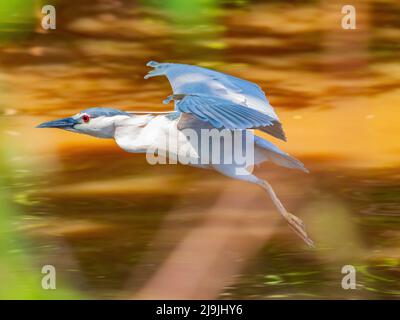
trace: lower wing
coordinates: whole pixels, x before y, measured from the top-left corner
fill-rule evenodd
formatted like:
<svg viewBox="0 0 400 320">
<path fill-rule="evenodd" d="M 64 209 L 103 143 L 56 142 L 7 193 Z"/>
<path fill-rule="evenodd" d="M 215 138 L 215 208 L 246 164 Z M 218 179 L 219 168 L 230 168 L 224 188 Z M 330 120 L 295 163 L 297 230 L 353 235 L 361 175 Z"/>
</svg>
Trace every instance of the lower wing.
<svg viewBox="0 0 400 320">
<path fill-rule="evenodd" d="M 179 97 L 172 97 L 176 102 L 176 109 L 182 113 L 191 114 L 200 120 L 209 123 L 215 128 L 223 128 L 233 130 L 237 129 L 241 130 L 248 129 L 258 129 L 286 142 L 286 138 L 281 123 L 277 120 L 266 114 L 250 108 L 232 102 L 221 98 L 199 95 L 175 95 Z"/>
</svg>

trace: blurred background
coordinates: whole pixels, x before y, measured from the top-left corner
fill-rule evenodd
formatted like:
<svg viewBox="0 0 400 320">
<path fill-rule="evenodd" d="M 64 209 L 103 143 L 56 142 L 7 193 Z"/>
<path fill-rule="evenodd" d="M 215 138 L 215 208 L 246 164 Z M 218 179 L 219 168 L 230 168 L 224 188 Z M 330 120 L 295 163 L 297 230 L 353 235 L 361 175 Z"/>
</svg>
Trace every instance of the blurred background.
<svg viewBox="0 0 400 320">
<path fill-rule="evenodd" d="M 350 1 L 356 8 L 356 30 L 341 29 L 343 1 L 175 0 L 115 0 L 43 1 L 7 0 L 0 4 L 0 298 L 37 299 L 84 298 L 183 299 L 400 299 L 400 177 L 399 144 L 400 66 L 399 62 L 400 8 L 398 1 Z M 281 119 L 288 137 L 287 144 L 267 136 L 281 148 L 303 161 L 310 171 L 309 175 L 265 163 L 255 171 L 271 183 L 287 208 L 304 220 L 317 248 L 308 249 L 281 218 L 263 191 L 254 186 L 232 181 L 215 173 L 183 166 L 149 166 L 144 155 L 124 153 L 114 142 L 61 131 L 35 129 L 36 125 L 44 121 L 73 114 L 92 106 L 105 106 L 128 110 L 166 110 L 161 102 L 171 91 L 166 78 L 143 80 L 148 60 L 195 64 L 216 69 L 256 82 L 263 88 Z M 57 272 L 57 290 L 43 290 L 41 286 L 43 265 L 53 265 Z M 357 269 L 357 290 L 343 290 L 341 268 L 350 264 Z M 43 30 L 41 7 L 50 3 L 56 7 L 56 30 Z"/>
</svg>

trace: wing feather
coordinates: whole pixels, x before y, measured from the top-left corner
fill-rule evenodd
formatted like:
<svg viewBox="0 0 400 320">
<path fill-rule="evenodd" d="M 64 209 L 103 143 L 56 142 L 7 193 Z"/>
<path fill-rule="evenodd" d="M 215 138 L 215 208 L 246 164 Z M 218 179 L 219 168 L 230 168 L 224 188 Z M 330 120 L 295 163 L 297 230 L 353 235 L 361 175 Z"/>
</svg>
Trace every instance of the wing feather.
<svg viewBox="0 0 400 320">
<path fill-rule="evenodd" d="M 200 94 L 218 97 L 266 114 L 278 121 L 279 119 L 260 86 L 252 82 L 220 72 L 213 70 L 197 66 L 183 64 L 169 63 L 158 63 L 153 61 L 146 64 L 156 69 L 151 71 L 145 78 L 160 75 L 165 75 L 168 79 L 171 85 L 174 94 Z"/>
<path fill-rule="evenodd" d="M 237 129 L 245 129 L 258 128 L 276 137 L 284 140 L 285 136 L 279 122 L 267 115 L 256 110 L 247 108 L 241 105 L 219 98 L 193 94 L 191 95 L 186 95 L 175 103 L 179 112 L 192 114 L 200 120 L 208 122 L 215 128 L 224 128 L 232 130 Z"/>
<path fill-rule="evenodd" d="M 173 96 L 193 96 L 190 99 L 186 98 L 184 102 L 175 99 L 175 109 L 181 112 L 194 114 L 198 119 L 208 122 L 217 128 L 223 127 L 231 129 L 240 129 L 255 128 L 267 133 L 275 137 L 286 141 L 286 137 L 278 117 L 270 104 L 263 91 L 257 84 L 220 72 L 197 66 L 183 64 L 169 63 L 159 63 L 152 61 L 146 65 L 155 68 L 144 77 L 146 78 L 163 75 L 167 77 L 173 90 Z M 201 97 L 202 101 L 197 98 L 193 98 L 194 96 Z"/>
</svg>

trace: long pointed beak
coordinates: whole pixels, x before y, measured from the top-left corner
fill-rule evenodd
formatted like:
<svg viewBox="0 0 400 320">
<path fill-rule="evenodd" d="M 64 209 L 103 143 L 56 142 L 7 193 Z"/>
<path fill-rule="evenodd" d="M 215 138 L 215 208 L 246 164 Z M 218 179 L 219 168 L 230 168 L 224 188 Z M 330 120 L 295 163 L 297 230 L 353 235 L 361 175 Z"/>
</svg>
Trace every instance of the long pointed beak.
<svg viewBox="0 0 400 320">
<path fill-rule="evenodd" d="M 62 119 L 45 122 L 37 126 L 37 128 L 54 128 L 65 129 L 69 129 L 73 128 L 73 126 L 79 123 L 78 121 L 71 117 L 67 117 L 69 118 L 64 118 Z"/>
</svg>

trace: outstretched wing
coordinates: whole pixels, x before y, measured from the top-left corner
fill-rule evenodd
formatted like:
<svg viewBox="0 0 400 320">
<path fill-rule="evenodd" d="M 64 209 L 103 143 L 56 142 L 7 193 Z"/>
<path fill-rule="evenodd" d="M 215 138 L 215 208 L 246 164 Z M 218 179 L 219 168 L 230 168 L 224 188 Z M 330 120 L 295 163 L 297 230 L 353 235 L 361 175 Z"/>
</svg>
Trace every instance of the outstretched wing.
<svg viewBox="0 0 400 320">
<path fill-rule="evenodd" d="M 231 101 L 215 97 L 190 94 L 192 95 L 180 95 L 181 100 L 176 100 L 176 109 L 183 113 L 193 114 L 197 119 L 210 123 L 214 128 L 239 129 L 243 130 L 253 128 L 262 130 L 280 139 L 285 140 L 285 136 L 280 123 L 270 116 L 253 109 L 242 106 Z"/>
<path fill-rule="evenodd" d="M 234 123 L 240 122 L 241 126 L 234 129 L 248 126 L 243 124 L 258 122 L 256 121 L 267 118 L 257 115 L 258 120 L 251 119 L 247 121 L 242 118 L 248 114 L 252 119 L 255 116 L 255 111 L 269 117 L 269 121 L 260 121 L 263 122 L 250 128 L 257 128 L 273 136 L 286 141 L 286 138 L 281 124 L 277 115 L 259 86 L 251 82 L 223 73 L 201 67 L 182 64 L 168 63 L 159 63 L 152 61 L 146 64 L 154 68 L 144 78 L 163 75 L 167 77 L 172 87 L 174 95 L 199 95 L 222 100 L 242 108 L 232 107 L 226 114 L 240 110 L 241 115 L 236 115 L 237 119 Z M 201 119 L 206 119 L 201 117 L 200 110 L 197 115 Z M 210 117 L 208 121 L 212 122 L 214 118 Z M 178 101 L 174 106 L 177 108 Z"/>
<path fill-rule="evenodd" d="M 273 108 L 270 104 L 261 88 L 256 84 L 230 75 L 201 67 L 183 64 L 167 63 L 159 63 L 152 61 L 146 65 L 154 67 L 144 78 L 163 75 L 167 77 L 172 87 L 174 94 L 201 94 L 224 99 L 248 108 L 253 109 L 266 114 L 278 121 L 280 121 Z"/>
</svg>

